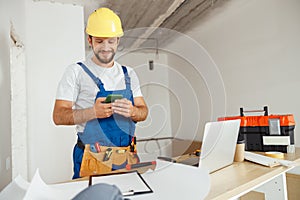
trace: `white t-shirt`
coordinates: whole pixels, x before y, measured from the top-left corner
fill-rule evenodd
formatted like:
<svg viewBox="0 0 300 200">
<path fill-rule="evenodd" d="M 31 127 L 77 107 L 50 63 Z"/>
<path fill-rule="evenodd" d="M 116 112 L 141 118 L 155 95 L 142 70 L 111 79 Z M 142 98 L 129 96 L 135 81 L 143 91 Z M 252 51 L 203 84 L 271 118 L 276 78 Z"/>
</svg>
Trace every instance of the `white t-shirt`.
<svg viewBox="0 0 300 200">
<path fill-rule="evenodd" d="M 95 83 L 90 77 L 82 68 L 79 64 L 73 64 L 67 67 L 61 80 L 59 83 L 56 96 L 56 100 L 65 100 L 73 102 L 73 109 L 83 109 L 92 107 L 94 104 L 95 98 L 99 90 L 99 89 Z M 102 67 L 97 65 L 90 58 L 86 59 L 88 60 L 81 62 L 86 65 L 93 74 L 101 80 L 104 85 L 104 89 L 107 91 L 121 90 L 126 88 L 124 74 L 121 65 L 115 61 L 113 67 L 109 68 Z M 141 97 L 142 95 L 140 88 L 138 77 L 132 68 L 126 66 L 129 75 L 131 80 L 131 89 L 133 93 L 133 97 Z M 86 123 L 76 125 L 76 132 L 82 132 Z"/>
</svg>

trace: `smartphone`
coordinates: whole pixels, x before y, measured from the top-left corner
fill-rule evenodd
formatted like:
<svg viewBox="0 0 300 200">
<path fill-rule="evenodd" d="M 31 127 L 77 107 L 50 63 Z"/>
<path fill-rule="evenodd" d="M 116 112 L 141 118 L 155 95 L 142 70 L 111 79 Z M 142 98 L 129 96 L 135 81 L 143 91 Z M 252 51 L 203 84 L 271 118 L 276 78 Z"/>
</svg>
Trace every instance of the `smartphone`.
<svg viewBox="0 0 300 200">
<path fill-rule="evenodd" d="M 122 95 L 118 94 L 109 94 L 106 98 L 104 102 L 105 103 L 111 103 L 115 101 L 117 99 L 121 99 L 124 97 Z"/>
</svg>

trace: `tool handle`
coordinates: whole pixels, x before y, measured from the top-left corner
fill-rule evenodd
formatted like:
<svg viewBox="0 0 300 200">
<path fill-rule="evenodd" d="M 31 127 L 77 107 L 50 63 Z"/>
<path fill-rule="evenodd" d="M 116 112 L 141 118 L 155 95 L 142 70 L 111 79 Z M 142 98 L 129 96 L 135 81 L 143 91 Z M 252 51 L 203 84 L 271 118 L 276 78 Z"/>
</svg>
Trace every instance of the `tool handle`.
<svg viewBox="0 0 300 200">
<path fill-rule="evenodd" d="M 112 149 L 111 148 L 107 148 L 107 151 L 106 149 L 105 154 L 103 158 L 103 161 L 108 161 L 112 153 Z"/>
<path fill-rule="evenodd" d="M 264 112 L 264 116 L 268 116 L 268 106 L 264 106 L 263 110 L 250 110 L 246 111 L 242 109 L 244 108 L 240 108 L 240 116 L 243 117 L 244 115 L 244 113 L 259 112 Z"/>
<path fill-rule="evenodd" d="M 137 168 L 142 167 L 153 165 L 156 165 L 156 161 L 153 161 L 149 162 L 145 162 L 134 164 L 128 164 L 126 165 L 126 169 L 129 170 Z"/>
<path fill-rule="evenodd" d="M 95 145 L 95 147 L 98 153 L 102 151 L 101 150 L 99 142 L 96 142 Z"/>
</svg>

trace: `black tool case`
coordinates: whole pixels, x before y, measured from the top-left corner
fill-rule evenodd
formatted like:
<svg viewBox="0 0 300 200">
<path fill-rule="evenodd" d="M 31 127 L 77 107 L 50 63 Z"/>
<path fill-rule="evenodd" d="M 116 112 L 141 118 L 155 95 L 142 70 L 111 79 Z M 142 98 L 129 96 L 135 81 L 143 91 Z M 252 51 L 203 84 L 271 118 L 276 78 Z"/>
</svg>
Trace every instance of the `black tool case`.
<svg viewBox="0 0 300 200">
<path fill-rule="evenodd" d="M 268 115 L 268 108 L 266 105 L 263 110 L 244 111 L 243 108 L 240 108 L 240 116 L 225 117 L 221 117 L 218 119 L 219 121 L 226 120 L 241 119 L 241 122 L 239 134 L 238 141 L 245 141 L 245 150 L 252 151 L 274 151 L 287 152 L 289 146 L 295 143 L 294 139 L 294 135 L 295 123 L 294 118 L 292 114 L 278 115 Z M 265 115 L 261 116 L 244 116 L 244 113 L 249 112 L 258 112 L 263 111 Z"/>
</svg>

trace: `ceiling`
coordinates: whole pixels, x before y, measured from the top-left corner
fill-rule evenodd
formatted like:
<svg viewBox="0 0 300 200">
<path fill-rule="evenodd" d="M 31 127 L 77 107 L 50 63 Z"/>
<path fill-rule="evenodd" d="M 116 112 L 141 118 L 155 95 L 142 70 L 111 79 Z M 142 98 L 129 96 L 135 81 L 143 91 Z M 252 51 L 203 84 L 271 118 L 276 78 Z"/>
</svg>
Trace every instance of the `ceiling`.
<svg viewBox="0 0 300 200">
<path fill-rule="evenodd" d="M 122 45 L 126 48 L 133 47 L 140 47 L 144 45 L 152 43 L 153 46 L 161 45 L 173 37 L 169 32 L 167 34 L 163 34 L 157 30 L 165 28 L 183 33 L 190 29 L 193 23 L 207 12 L 221 0 L 118 0 L 120 1 L 112 0 L 45 0 L 43 1 L 58 2 L 67 4 L 84 5 L 85 21 L 87 20 L 89 14 L 100 7 L 107 7 L 115 11 L 120 16 L 125 34 L 121 41 L 123 41 Z"/>
</svg>

